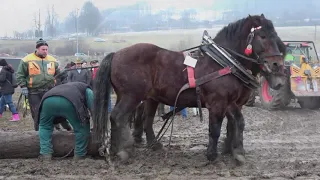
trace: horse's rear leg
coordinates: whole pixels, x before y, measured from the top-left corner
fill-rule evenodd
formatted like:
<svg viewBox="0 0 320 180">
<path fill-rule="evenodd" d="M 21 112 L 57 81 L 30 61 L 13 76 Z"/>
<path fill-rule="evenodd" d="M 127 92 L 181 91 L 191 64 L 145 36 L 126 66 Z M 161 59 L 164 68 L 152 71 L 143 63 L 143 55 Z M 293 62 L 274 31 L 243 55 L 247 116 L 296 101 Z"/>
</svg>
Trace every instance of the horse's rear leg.
<svg viewBox="0 0 320 180">
<path fill-rule="evenodd" d="M 138 98 L 127 96 L 122 96 L 119 102 L 114 108 L 112 112 L 111 113 L 110 122 L 111 120 L 111 142 L 112 142 L 111 146 L 111 151 L 116 152 L 119 157 L 124 161 L 128 159 L 130 154 L 130 152 L 133 147 L 133 141 L 134 143 L 132 136 L 130 132 L 129 123 L 129 118 L 132 112 L 132 110 L 136 108 L 140 101 L 136 99 Z"/>
<path fill-rule="evenodd" d="M 159 103 L 156 101 L 152 99 L 147 99 L 149 100 L 145 101 L 143 117 L 144 125 L 144 130 L 146 134 L 147 144 L 147 145 L 152 147 L 153 150 L 157 150 L 162 148 L 162 144 L 160 142 L 156 142 L 155 134 L 153 128 L 154 119 L 157 109 Z"/>
</svg>

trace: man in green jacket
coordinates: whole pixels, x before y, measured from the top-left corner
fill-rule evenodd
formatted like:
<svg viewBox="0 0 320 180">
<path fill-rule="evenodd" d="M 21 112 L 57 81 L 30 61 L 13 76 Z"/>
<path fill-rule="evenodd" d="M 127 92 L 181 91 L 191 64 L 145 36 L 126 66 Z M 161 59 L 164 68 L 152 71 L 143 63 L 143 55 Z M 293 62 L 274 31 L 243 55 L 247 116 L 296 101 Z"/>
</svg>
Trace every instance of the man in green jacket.
<svg viewBox="0 0 320 180">
<path fill-rule="evenodd" d="M 81 82 L 71 82 L 59 85 L 51 89 L 45 93 L 40 104 L 38 121 L 39 121 L 40 152 L 40 160 L 51 160 L 53 151 L 52 146 L 51 140 L 54 124 L 54 120 L 58 117 L 62 117 L 68 120 L 72 126 L 74 130 L 76 144 L 75 142 L 74 157 L 76 159 L 82 159 L 86 156 L 90 133 L 90 119 L 89 112 L 92 112 L 93 100 L 93 93 L 89 85 Z"/>
<path fill-rule="evenodd" d="M 21 61 L 18 68 L 17 73 L 17 81 L 18 85 L 22 88 L 22 93 L 28 96 L 29 103 L 33 120 L 34 120 L 34 127 L 37 132 L 38 130 L 38 126 L 35 120 L 37 116 L 39 106 L 41 99 L 45 92 L 46 92 L 54 86 L 55 82 L 55 75 L 60 74 L 59 65 L 56 59 L 52 56 L 48 55 L 48 43 L 41 38 L 36 42 L 36 51 L 24 57 Z"/>
</svg>

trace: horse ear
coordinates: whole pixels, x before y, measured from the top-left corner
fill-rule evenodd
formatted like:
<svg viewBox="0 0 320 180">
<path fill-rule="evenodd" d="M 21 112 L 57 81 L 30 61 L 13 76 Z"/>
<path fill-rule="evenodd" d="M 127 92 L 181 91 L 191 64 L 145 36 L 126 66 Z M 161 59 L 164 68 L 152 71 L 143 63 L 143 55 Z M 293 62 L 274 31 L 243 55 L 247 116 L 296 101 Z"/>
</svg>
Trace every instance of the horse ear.
<svg viewBox="0 0 320 180">
<path fill-rule="evenodd" d="M 261 19 L 265 19 L 265 17 L 263 13 L 261 15 Z"/>
</svg>

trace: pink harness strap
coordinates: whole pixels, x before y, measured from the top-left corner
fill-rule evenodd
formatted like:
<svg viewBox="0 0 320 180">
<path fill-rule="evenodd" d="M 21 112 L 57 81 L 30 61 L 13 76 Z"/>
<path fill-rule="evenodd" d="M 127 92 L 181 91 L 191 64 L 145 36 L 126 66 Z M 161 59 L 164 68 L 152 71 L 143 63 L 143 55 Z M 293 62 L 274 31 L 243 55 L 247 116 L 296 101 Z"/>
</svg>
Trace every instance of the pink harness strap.
<svg viewBox="0 0 320 180">
<path fill-rule="evenodd" d="M 195 78 L 194 68 L 190 66 L 187 66 L 187 70 L 188 80 L 190 88 L 194 88 L 196 87 L 196 83 Z M 185 58 L 188 54 L 190 57 L 190 53 L 188 52 L 183 52 Z"/>
</svg>

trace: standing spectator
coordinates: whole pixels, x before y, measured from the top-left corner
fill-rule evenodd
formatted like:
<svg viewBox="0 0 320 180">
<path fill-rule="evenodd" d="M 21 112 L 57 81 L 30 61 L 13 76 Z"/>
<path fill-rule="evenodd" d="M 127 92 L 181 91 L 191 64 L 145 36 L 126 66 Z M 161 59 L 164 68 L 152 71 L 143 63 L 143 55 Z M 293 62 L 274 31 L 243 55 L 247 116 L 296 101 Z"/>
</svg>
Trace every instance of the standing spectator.
<svg viewBox="0 0 320 180">
<path fill-rule="evenodd" d="M 87 61 L 83 60 L 82 63 L 82 67 L 85 68 L 87 67 Z"/>
<path fill-rule="evenodd" d="M 70 65 L 70 69 L 75 69 L 76 68 L 76 64 L 73 62 L 71 62 Z"/>
<path fill-rule="evenodd" d="M 181 113 L 183 118 L 187 118 L 187 109 L 185 108 L 181 110 Z M 174 110 L 173 106 L 170 106 L 170 111 L 173 111 Z M 176 113 L 179 114 L 180 114 L 180 112 Z"/>
<path fill-rule="evenodd" d="M 34 127 L 37 132 L 39 127 L 36 119 L 40 103 L 43 95 L 50 89 L 54 87 L 55 81 L 55 75 L 60 74 L 59 65 L 56 59 L 52 56 L 48 54 L 48 43 L 41 38 L 36 42 L 36 48 L 35 52 L 29 54 L 22 59 L 19 65 L 17 72 L 17 81 L 21 88 L 24 95 L 28 96 L 29 103 L 31 110 L 32 117 L 34 121 Z"/>
<path fill-rule="evenodd" d="M 0 74 L 0 90 L 2 97 L 1 95 L 0 104 L 0 117 L 2 117 L 2 114 L 7 103 L 9 106 L 9 108 L 12 113 L 12 119 L 9 121 L 18 121 L 20 120 L 19 115 L 13 103 L 12 98 L 12 94 L 14 94 L 15 89 L 17 86 L 13 80 L 14 73 L 14 69 L 10 66 L 7 63 L 5 59 L 1 59 L 0 62 L 0 69 L 1 67 Z"/>
<path fill-rule="evenodd" d="M 56 85 L 64 84 L 67 83 L 68 79 L 67 80 L 68 76 L 68 71 L 65 70 L 67 70 L 71 68 L 71 63 L 69 63 L 65 66 L 64 70 L 64 71 L 63 71 L 59 74 L 56 76 L 55 77 L 56 81 Z"/>
<path fill-rule="evenodd" d="M 98 69 L 99 68 L 94 66 L 99 66 L 99 64 L 98 60 L 94 60 L 90 62 L 91 66 L 95 68 L 91 68 L 93 69 L 92 72 L 92 79 L 94 79 L 96 75 L 96 73 Z"/>
<path fill-rule="evenodd" d="M 76 68 L 68 72 L 68 82 L 82 82 L 88 85 L 91 85 L 92 77 L 90 71 L 87 69 L 81 69 L 82 67 L 82 62 L 79 60 L 77 60 L 76 63 Z"/>
</svg>

